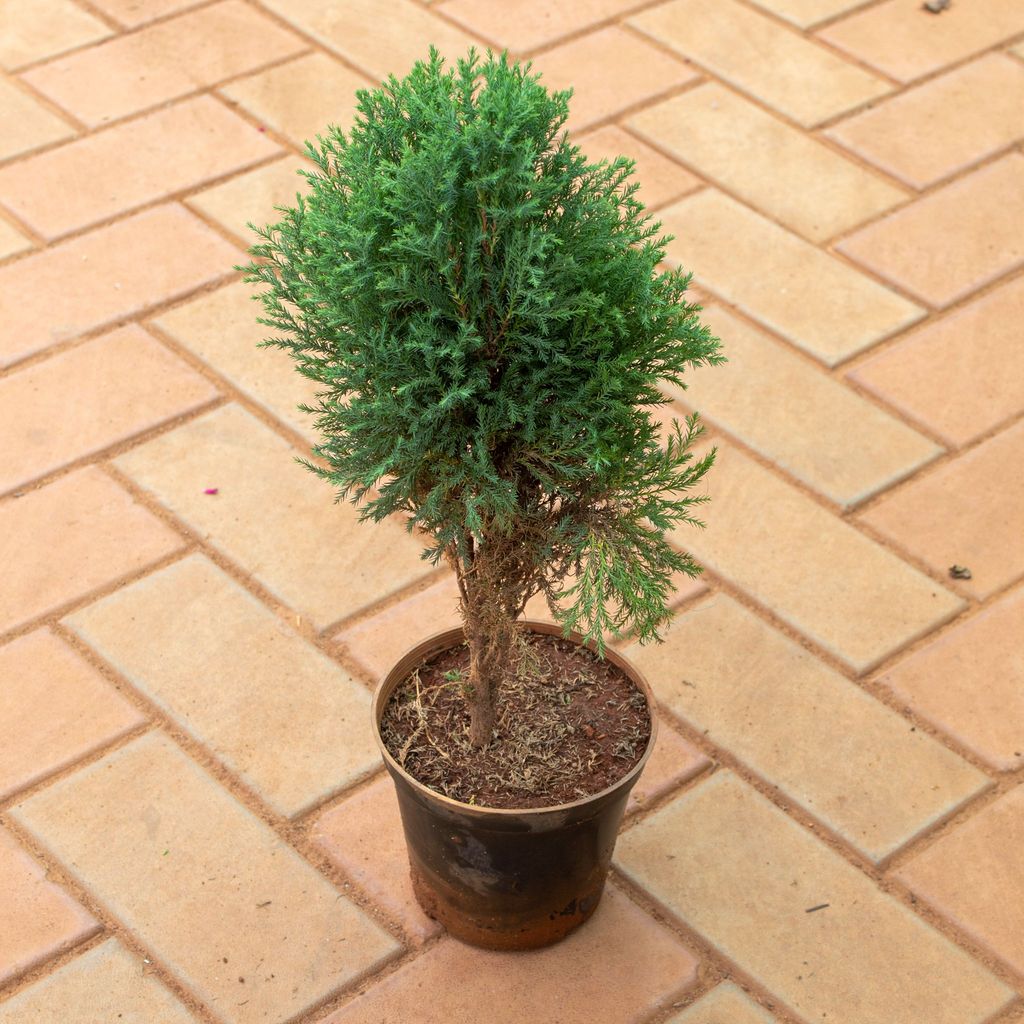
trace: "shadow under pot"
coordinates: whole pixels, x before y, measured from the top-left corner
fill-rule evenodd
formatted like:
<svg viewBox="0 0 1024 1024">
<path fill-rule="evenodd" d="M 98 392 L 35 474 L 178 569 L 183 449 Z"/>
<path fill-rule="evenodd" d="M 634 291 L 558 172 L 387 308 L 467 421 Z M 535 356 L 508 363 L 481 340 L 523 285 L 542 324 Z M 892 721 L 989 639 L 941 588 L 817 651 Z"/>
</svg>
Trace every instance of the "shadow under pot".
<svg viewBox="0 0 1024 1024">
<path fill-rule="evenodd" d="M 435 635 L 410 650 L 378 684 L 372 707 L 374 735 L 396 788 L 409 857 L 413 890 L 424 911 L 460 940 L 481 947 L 506 950 L 537 948 L 559 941 L 592 916 L 601 898 L 628 797 L 653 749 L 657 732 L 653 697 L 645 678 L 620 653 L 606 648 L 605 659 L 622 671 L 645 697 L 651 727 L 646 749 L 629 772 L 605 789 L 570 803 L 521 810 L 483 807 L 460 802 L 433 791 L 407 773 L 384 746 L 379 726 L 391 694 L 414 670 L 437 655 L 465 641 L 461 627 Z M 526 621 L 522 626 L 534 633 L 562 638 L 561 628 L 549 623 Z M 582 645 L 582 637 L 572 633 L 568 639 Z"/>
</svg>

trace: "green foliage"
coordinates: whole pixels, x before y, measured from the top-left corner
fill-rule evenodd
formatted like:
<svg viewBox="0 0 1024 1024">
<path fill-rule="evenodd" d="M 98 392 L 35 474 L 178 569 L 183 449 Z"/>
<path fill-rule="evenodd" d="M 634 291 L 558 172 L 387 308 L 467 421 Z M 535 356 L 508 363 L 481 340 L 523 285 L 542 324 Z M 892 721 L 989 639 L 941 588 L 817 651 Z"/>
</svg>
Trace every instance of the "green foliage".
<svg viewBox="0 0 1024 1024">
<path fill-rule="evenodd" d="M 679 523 L 698 523 L 691 511 L 705 496 L 685 493 L 704 476 L 715 453 L 697 460 L 689 449 L 701 430 L 694 416 L 663 446 L 651 412 L 664 403 L 659 380 L 682 386 L 685 368 L 722 362 L 717 343 L 683 297 L 690 277 L 679 271 L 655 273 L 667 242 L 635 196 L 632 160 L 592 163 L 564 135 L 570 92 L 548 93 L 536 76 L 503 55 L 482 60 L 472 51 L 450 71 L 435 49 L 404 78 L 358 93 L 358 114 L 349 135 L 334 127 L 307 147 L 319 170 L 308 175 L 310 188 L 253 249 L 247 280 L 263 285 L 264 319 L 278 334 L 267 342 L 290 352 L 300 372 L 320 386 L 315 414 L 323 440 L 314 450 L 328 468 L 306 463 L 375 521 L 399 512 L 433 538 L 423 557 L 448 558 L 469 584 L 476 565 L 503 551 L 500 570 L 477 575 L 493 589 L 490 598 L 511 616 L 538 590 L 563 603 L 562 623 L 599 639 L 606 629 L 630 630 L 649 640 L 665 620 L 673 571 L 696 575 L 700 567 L 668 543 L 666 533 Z"/>
</svg>

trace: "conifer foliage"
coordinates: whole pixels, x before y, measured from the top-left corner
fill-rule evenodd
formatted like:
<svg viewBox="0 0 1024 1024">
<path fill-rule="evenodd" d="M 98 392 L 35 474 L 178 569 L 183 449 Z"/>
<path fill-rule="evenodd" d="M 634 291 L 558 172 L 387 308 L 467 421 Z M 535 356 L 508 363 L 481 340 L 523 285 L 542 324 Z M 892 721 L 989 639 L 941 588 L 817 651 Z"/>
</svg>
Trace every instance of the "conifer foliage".
<svg viewBox="0 0 1024 1024">
<path fill-rule="evenodd" d="M 663 441 L 651 412 L 664 403 L 659 381 L 682 385 L 686 368 L 721 362 L 718 343 L 683 296 L 690 278 L 681 271 L 657 272 L 667 240 L 636 198 L 630 160 L 591 162 L 564 134 L 571 91 L 548 93 L 537 74 L 501 55 L 471 53 L 450 70 L 434 48 L 407 76 L 358 93 L 358 113 L 349 134 L 333 128 L 306 146 L 318 169 L 308 175 L 309 191 L 260 234 L 246 278 L 261 285 L 265 323 L 277 333 L 266 342 L 289 351 L 301 373 L 318 385 L 319 464 L 306 463 L 373 520 L 400 513 L 432 539 L 423 557 L 448 562 L 456 572 L 470 653 L 470 738 L 477 747 L 488 743 L 501 680 L 515 669 L 516 620 L 531 596 L 544 591 L 561 624 L 600 642 L 605 631 L 629 630 L 646 641 L 666 622 L 672 572 L 700 573 L 692 558 L 668 544 L 667 533 L 680 522 L 699 525 L 692 508 L 706 497 L 689 492 L 713 464 L 714 451 L 699 460 L 690 450 L 701 429 L 694 415 Z"/>
</svg>

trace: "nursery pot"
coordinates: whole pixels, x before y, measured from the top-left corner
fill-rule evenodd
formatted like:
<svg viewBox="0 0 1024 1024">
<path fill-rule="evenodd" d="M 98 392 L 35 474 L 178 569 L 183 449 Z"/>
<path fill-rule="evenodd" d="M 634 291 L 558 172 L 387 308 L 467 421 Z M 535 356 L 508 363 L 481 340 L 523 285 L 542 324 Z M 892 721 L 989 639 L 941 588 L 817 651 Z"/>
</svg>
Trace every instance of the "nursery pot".
<svg viewBox="0 0 1024 1024">
<path fill-rule="evenodd" d="M 571 803 L 522 810 L 481 807 L 454 800 L 431 790 L 408 774 L 383 746 L 379 725 L 391 693 L 411 672 L 433 656 L 465 641 L 461 627 L 432 636 L 409 651 L 378 684 L 372 706 L 374 734 L 396 788 L 408 851 L 414 893 L 422 908 L 458 939 L 477 946 L 509 950 L 539 947 L 559 941 L 589 918 L 599 903 L 628 797 L 653 749 L 656 735 L 654 700 L 645 678 L 615 650 L 606 649 L 605 658 L 624 672 L 645 696 L 651 720 L 651 735 L 641 759 L 627 774 L 606 789 Z M 526 621 L 521 624 L 531 632 L 561 637 L 561 628 L 549 623 Z M 569 639 L 582 645 L 582 636 L 571 634 Z"/>
</svg>

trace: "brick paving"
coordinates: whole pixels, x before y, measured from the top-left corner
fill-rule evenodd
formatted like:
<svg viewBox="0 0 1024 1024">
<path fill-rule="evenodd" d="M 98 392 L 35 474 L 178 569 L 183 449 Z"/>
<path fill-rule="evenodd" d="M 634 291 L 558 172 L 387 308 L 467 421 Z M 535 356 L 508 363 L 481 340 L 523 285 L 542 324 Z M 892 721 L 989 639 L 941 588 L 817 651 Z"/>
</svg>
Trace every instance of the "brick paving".
<svg viewBox="0 0 1024 1024">
<path fill-rule="evenodd" d="M 1024 1021 L 1024 244 L 1024 4 L 1019 0 L 956 0 L 940 15 L 900 0 L 0 0 L 0 805 L 0 1024 L 401 1024 L 576 1021 L 598 1024 L 1002 1024 Z M 629 807 L 609 893 L 594 921 L 559 947 L 512 957 L 457 945 L 413 904 L 391 784 L 381 773 L 366 718 L 374 679 L 411 643 L 454 622 L 452 580 L 425 565 L 399 522 L 369 528 L 293 462 L 313 436 L 300 404 L 311 390 L 280 353 L 254 350 L 262 331 L 238 275 L 251 221 L 264 222 L 301 187 L 302 141 L 330 123 L 349 124 L 354 90 L 406 69 L 433 42 L 451 57 L 475 42 L 531 57 L 553 87 L 577 86 L 571 128 L 591 156 L 635 155 L 644 198 L 676 236 L 667 257 L 688 267 L 731 361 L 671 395 L 675 414 L 701 408 L 720 447 L 706 532 L 678 535 L 708 568 L 702 582 L 681 585 L 665 646 L 630 650 L 649 676 L 666 718 L 659 747 Z"/>
</svg>

